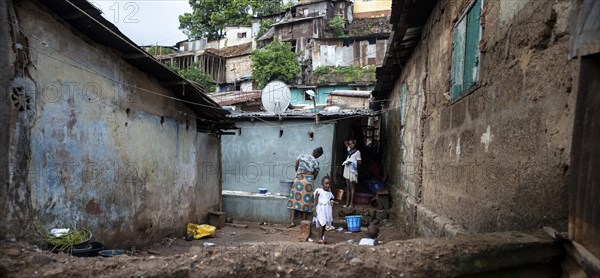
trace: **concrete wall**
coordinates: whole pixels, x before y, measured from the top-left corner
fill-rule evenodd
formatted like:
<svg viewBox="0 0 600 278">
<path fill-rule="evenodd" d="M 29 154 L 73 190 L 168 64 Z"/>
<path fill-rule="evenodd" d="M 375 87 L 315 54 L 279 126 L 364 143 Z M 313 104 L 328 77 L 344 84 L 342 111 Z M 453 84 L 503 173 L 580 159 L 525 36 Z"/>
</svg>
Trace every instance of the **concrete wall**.
<svg viewBox="0 0 600 278">
<path fill-rule="evenodd" d="M 70 226 L 85 227 L 94 232 L 94 238 L 114 247 L 149 244 L 168 236 L 182 236 L 187 222 L 203 222 L 206 218 L 206 211 L 220 207 L 219 175 L 198 170 L 204 164 L 219 167 L 219 138 L 197 133 L 192 111 L 183 105 L 141 90 L 136 87 L 167 95 L 172 94 L 155 79 L 124 62 L 121 53 L 99 45 L 67 26 L 33 1 L 20 1 L 15 7 L 22 32 L 19 41 L 26 44 L 25 50 L 29 61 L 24 78 L 13 78 L 13 84 L 26 88 L 26 95 L 31 99 L 31 109 L 21 112 L 12 108 L 8 119 L 10 140 L 9 163 L 8 190 L 0 202 L 8 205 L 3 212 L 1 234 L 3 238 L 30 236 L 39 226 L 45 229 Z M 17 65 L 12 54 L 11 66 Z M 3 32 L 2 37 L 10 37 Z"/>
<path fill-rule="evenodd" d="M 227 58 L 225 67 L 226 69 L 225 73 L 226 77 L 226 83 L 233 83 L 239 80 L 243 77 L 248 77 L 252 75 L 252 61 L 250 55 L 243 56 L 235 57 L 231 58 Z"/>
<path fill-rule="evenodd" d="M 575 96 L 571 93 L 576 85 L 578 61 L 567 61 L 569 9 L 570 0 L 531 1 L 512 6 L 506 3 L 523 1 L 483 1 L 480 76 L 479 87 L 465 97 L 452 103 L 449 96 L 452 55 L 452 30 L 455 23 L 471 1 L 438 1 L 425 27 L 421 39 L 390 94 L 389 110 L 384 117 L 385 145 L 387 156 L 385 163 L 392 190 L 394 206 L 406 236 L 437 236 L 468 232 L 483 232 L 537 228 L 548 225 L 560 230 L 567 230 L 567 180 L 569 172 L 569 156 Z M 400 127 L 400 89 L 404 81 L 407 85 L 406 120 L 404 127 Z"/>
<path fill-rule="evenodd" d="M 222 175 L 223 189 L 250 192 L 257 192 L 259 187 L 266 187 L 271 192 L 278 192 L 279 183 L 281 179 L 294 179 L 294 168 L 296 160 L 300 154 L 310 154 L 312 150 L 320 146 L 324 148 L 324 154 L 318 159 L 321 169 L 316 184 L 320 185 L 320 178 L 331 173 L 332 148 L 334 131 L 334 124 L 327 124 L 315 125 L 313 120 L 295 120 L 285 119 L 281 121 L 270 121 L 266 123 L 262 121 L 238 121 L 237 126 L 241 128 L 241 135 L 230 135 L 222 137 Z M 314 133 L 314 140 L 310 142 L 308 134 L 312 129 Z M 284 131 L 280 138 L 280 126 Z"/>
</svg>

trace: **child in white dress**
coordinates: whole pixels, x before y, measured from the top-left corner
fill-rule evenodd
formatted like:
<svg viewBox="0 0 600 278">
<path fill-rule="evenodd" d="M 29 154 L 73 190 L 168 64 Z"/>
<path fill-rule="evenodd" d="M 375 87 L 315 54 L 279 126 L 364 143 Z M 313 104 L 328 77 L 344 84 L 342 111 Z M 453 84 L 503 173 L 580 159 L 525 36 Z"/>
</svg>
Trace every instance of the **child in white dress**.
<svg viewBox="0 0 600 278">
<path fill-rule="evenodd" d="M 317 202 L 315 210 L 316 226 L 319 230 L 319 237 L 318 244 L 325 244 L 325 237 L 324 239 L 325 228 L 332 225 L 333 220 L 332 213 L 332 203 L 331 203 L 334 198 L 333 194 L 330 191 L 330 179 L 328 176 L 324 176 L 321 182 L 322 188 L 315 189 L 314 198 Z"/>
</svg>

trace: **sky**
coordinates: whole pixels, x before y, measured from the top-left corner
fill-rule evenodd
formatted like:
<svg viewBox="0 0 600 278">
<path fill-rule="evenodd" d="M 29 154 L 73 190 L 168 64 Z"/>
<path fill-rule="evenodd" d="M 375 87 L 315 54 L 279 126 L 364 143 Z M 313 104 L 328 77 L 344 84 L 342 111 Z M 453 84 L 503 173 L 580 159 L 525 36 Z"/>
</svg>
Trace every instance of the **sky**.
<svg viewBox="0 0 600 278">
<path fill-rule="evenodd" d="M 142 1 L 120 0 L 87 0 L 91 3 L 98 7 L 103 12 L 103 16 L 109 21 L 117 26 L 121 32 L 127 36 L 138 45 L 152 45 L 156 44 L 161 45 L 172 46 L 177 42 L 187 39 L 186 35 L 178 29 L 179 23 L 178 16 L 184 13 L 192 11 L 187 0 L 148 0 Z"/>
</svg>

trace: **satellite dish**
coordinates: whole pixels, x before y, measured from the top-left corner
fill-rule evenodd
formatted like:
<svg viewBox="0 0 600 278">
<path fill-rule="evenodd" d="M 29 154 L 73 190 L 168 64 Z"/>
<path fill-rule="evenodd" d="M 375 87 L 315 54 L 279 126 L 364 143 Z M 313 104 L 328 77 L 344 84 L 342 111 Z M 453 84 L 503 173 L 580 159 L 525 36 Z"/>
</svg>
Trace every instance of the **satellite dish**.
<svg viewBox="0 0 600 278">
<path fill-rule="evenodd" d="M 284 82 L 278 81 L 269 82 L 264 88 L 263 87 L 261 100 L 263 108 L 267 111 L 274 114 L 278 114 L 286 110 L 290 104 L 291 96 L 291 92 L 288 86 Z"/>
<path fill-rule="evenodd" d="M 316 96 L 315 92 L 312 90 L 307 90 L 306 93 L 313 98 Z"/>
</svg>

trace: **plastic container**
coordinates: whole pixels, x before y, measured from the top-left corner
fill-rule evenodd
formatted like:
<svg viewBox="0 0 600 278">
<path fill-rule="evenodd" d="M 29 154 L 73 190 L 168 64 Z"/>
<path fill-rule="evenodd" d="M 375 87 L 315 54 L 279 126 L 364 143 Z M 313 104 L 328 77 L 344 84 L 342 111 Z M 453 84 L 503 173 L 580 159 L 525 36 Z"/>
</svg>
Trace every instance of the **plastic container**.
<svg viewBox="0 0 600 278">
<path fill-rule="evenodd" d="M 100 242 L 91 242 L 90 245 L 91 245 L 91 249 L 89 251 L 88 256 L 90 257 L 94 257 L 98 256 L 98 252 L 103 250 L 105 249 L 104 245 Z"/>
<path fill-rule="evenodd" d="M 87 257 L 89 256 L 89 252 L 92 248 L 91 244 L 89 244 L 83 248 L 75 248 L 71 249 L 69 253 L 74 256 L 79 257 Z"/>
<path fill-rule="evenodd" d="M 283 196 L 289 196 L 291 188 L 293 184 L 293 180 L 280 180 L 279 187 L 279 193 Z"/>
<path fill-rule="evenodd" d="M 383 182 L 373 182 L 369 184 L 369 190 L 373 195 L 377 194 L 377 190 L 378 191 L 385 188 L 385 183 Z"/>
<path fill-rule="evenodd" d="M 266 194 L 268 190 L 267 188 L 258 188 L 260 194 Z"/>
<path fill-rule="evenodd" d="M 357 204 L 370 204 L 371 201 L 373 197 L 373 195 L 366 193 L 355 192 L 354 195 L 353 202 Z"/>
<path fill-rule="evenodd" d="M 348 229 L 350 232 L 356 232 L 360 231 L 361 223 L 361 216 L 359 215 L 353 215 L 349 216 L 346 216 L 346 220 Z"/>
</svg>

